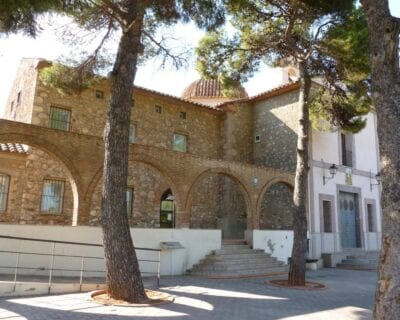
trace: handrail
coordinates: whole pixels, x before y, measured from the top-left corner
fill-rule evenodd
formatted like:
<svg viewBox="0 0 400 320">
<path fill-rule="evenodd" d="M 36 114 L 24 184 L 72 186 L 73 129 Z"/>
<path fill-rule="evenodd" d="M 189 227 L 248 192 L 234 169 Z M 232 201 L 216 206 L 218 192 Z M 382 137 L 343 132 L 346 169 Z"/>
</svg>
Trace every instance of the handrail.
<svg viewBox="0 0 400 320">
<path fill-rule="evenodd" d="M 101 244 L 86 243 L 78 242 L 63 241 L 57 240 L 40 239 L 32 238 L 19 237 L 9 236 L 0 235 L 0 238 L 10 239 L 17 240 L 24 240 L 42 242 L 53 243 L 68 244 L 77 245 L 92 246 L 99 247 L 103 247 L 103 245 Z M 161 251 L 161 249 L 149 248 L 133 247 L 136 249 L 134 250 L 151 251 L 157 251 L 155 252 Z"/>
<path fill-rule="evenodd" d="M 66 241 L 42 239 L 10 236 L 0 235 L 0 238 L 4 239 L 29 241 L 49 243 L 53 244 L 51 253 L 45 253 L 21 251 L 0 250 L 0 253 L 16 254 L 16 262 L 14 266 L 0 266 L 0 269 L 10 269 L 14 268 L 14 291 L 16 286 L 18 270 L 32 270 L 49 271 L 48 285 L 49 287 L 49 293 L 54 276 L 53 271 L 80 272 L 80 291 L 82 288 L 84 271 L 93 273 L 100 272 L 105 272 L 105 270 L 85 269 L 85 260 L 93 259 L 104 260 L 104 257 L 94 256 L 59 254 L 55 253 L 55 244 L 63 244 L 81 246 L 104 247 L 100 244 Z M 20 266 L 20 255 L 51 256 L 50 266 L 49 268 L 43 267 L 37 268 Z M 160 275 L 161 249 L 135 247 L 135 250 L 144 251 L 157 252 L 157 259 L 138 259 L 139 262 L 157 263 L 157 272 L 145 272 L 141 271 L 142 274 L 152 274 L 157 276 L 157 284 L 159 287 Z M 80 269 L 73 268 L 71 269 L 57 268 L 54 266 L 55 262 L 55 257 L 72 258 L 76 259 L 77 258 L 81 259 L 81 264 Z"/>
</svg>

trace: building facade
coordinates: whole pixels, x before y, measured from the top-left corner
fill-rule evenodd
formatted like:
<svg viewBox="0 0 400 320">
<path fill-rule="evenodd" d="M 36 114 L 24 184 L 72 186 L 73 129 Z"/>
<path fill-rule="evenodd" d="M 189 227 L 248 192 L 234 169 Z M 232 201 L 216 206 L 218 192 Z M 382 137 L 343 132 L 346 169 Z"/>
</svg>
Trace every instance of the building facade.
<svg viewBox="0 0 400 320">
<path fill-rule="evenodd" d="M 180 98 L 138 87 L 134 87 L 129 138 L 131 143 L 127 196 L 127 213 L 131 227 L 157 229 L 221 229 L 221 239 L 248 239 L 256 249 L 260 247 L 284 260 L 290 255 L 293 205 L 292 201 L 293 183 L 296 160 L 298 82 L 290 82 L 254 97 L 248 97 L 244 90 L 238 90 L 236 98 L 224 98 L 218 81 L 203 79 L 190 84 Z M 0 127 L 0 219 L 2 223 L 40 225 L 75 225 L 98 226 L 101 200 L 103 146 L 102 137 L 109 93 L 106 80 L 78 95 L 64 95 L 42 83 L 38 73 L 50 63 L 37 59 L 24 59 L 14 82 Z M 367 127 L 358 134 L 350 136 L 335 132 L 320 132 L 313 130 L 311 139 L 308 216 L 311 257 L 319 258 L 325 253 L 341 252 L 345 248 L 379 249 L 380 227 L 379 187 L 374 179 L 379 170 L 375 115 L 371 112 L 367 117 Z M 339 168 L 331 179 L 329 168 L 333 163 Z"/>
</svg>

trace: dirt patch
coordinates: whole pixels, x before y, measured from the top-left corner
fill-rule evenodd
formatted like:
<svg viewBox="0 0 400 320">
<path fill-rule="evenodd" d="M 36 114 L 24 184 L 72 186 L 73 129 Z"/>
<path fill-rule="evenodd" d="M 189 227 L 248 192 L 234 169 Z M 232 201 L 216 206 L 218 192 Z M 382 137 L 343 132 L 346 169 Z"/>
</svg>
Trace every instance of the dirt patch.
<svg viewBox="0 0 400 320">
<path fill-rule="evenodd" d="M 147 300 L 141 303 L 132 303 L 122 300 L 114 299 L 110 297 L 106 290 L 99 290 L 91 293 L 91 297 L 94 302 L 105 305 L 121 306 L 126 307 L 148 307 L 163 304 L 171 303 L 174 301 L 174 297 L 168 294 L 163 292 L 145 289 L 146 294 L 148 298 Z"/>
<path fill-rule="evenodd" d="M 268 281 L 265 283 L 270 285 L 278 287 L 282 287 L 291 289 L 304 290 L 320 290 L 327 289 L 325 285 L 321 283 L 309 281 L 306 281 L 305 286 L 292 286 L 288 284 L 288 280 L 286 279 L 276 279 Z"/>
</svg>

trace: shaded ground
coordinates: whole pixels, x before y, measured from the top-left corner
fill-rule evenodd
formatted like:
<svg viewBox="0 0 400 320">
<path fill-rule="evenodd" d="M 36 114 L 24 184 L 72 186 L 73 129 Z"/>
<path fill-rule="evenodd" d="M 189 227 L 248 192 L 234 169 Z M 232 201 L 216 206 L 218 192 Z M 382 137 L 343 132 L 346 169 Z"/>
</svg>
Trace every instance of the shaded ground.
<svg viewBox="0 0 400 320">
<path fill-rule="evenodd" d="M 309 272 L 307 278 L 313 281 L 324 283 L 327 287 L 325 290 L 311 291 L 296 290 L 276 287 L 264 284 L 270 278 L 260 278 L 233 280 L 211 280 L 200 278 L 184 276 L 174 277 L 162 277 L 160 290 L 175 296 L 175 303 L 155 307 L 137 308 L 98 305 L 90 300 L 88 293 L 72 294 L 23 298 L 0 298 L 0 319 L 20 320 L 25 319 L 29 320 L 58 319 L 70 320 L 75 319 L 85 320 L 104 319 L 104 320 L 133 318 L 142 319 L 217 319 L 240 320 L 248 319 L 257 320 L 281 319 L 300 320 L 319 320 L 342 319 L 351 320 L 355 319 L 364 320 L 371 318 L 376 278 L 376 273 L 372 272 L 334 269 L 324 269 L 317 271 Z"/>
</svg>

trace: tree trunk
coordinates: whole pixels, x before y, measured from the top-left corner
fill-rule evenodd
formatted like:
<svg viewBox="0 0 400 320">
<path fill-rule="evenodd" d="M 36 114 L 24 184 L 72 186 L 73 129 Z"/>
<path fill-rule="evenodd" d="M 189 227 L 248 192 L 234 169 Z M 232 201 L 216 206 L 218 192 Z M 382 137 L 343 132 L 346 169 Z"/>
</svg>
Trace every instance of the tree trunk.
<svg viewBox="0 0 400 320">
<path fill-rule="evenodd" d="M 307 222 L 306 209 L 308 182 L 308 173 L 309 169 L 308 164 L 309 123 L 309 117 L 308 102 L 311 85 L 311 79 L 308 73 L 307 67 L 305 62 L 299 62 L 300 81 L 299 104 L 299 124 L 297 146 L 297 162 L 295 179 L 294 194 L 293 196 L 295 208 L 293 219 L 293 229 L 294 235 L 292 253 L 288 281 L 289 285 L 298 286 L 305 286 L 305 281 L 307 242 Z"/>
<path fill-rule="evenodd" d="M 378 282 L 376 290 L 374 313 L 374 319 L 385 320 L 399 319 L 400 313 L 400 188 L 400 101 L 399 44 L 400 20 L 391 16 L 387 0 L 361 0 L 366 15 L 369 32 L 372 86 L 372 96 L 378 119 L 378 131 L 382 176 L 382 247 L 378 275 Z"/>
<path fill-rule="evenodd" d="M 103 177 L 104 177 L 102 200 L 101 222 L 103 233 L 103 241 L 107 274 L 106 278 L 109 295 L 114 298 L 136 303 L 144 301 L 146 297 L 135 251 L 130 234 L 126 205 L 127 176 L 128 172 L 129 128 L 130 122 L 132 89 L 135 76 L 138 54 L 141 49 L 141 37 L 143 17 L 144 13 L 138 1 L 130 1 L 127 5 L 126 23 L 120 40 L 116 59 L 110 79 L 110 86 L 111 94 L 106 125 L 104 134 L 105 152 Z"/>
</svg>

